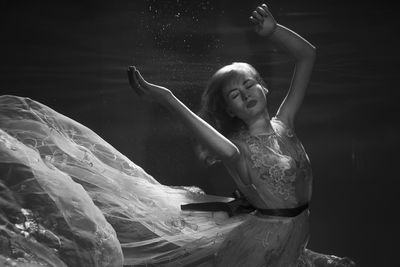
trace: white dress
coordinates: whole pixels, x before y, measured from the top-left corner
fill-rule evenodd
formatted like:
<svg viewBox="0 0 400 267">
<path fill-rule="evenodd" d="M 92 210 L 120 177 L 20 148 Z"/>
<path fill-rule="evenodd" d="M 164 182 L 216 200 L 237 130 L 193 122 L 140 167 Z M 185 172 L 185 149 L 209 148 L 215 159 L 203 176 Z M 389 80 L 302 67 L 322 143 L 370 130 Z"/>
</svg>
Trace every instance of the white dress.
<svg viewBox="0 0 400 267">
<path fill-rule="evenodd" d="M 336 257 L 317 254 L 305 249 L 308 236 L 308 210 L 294 218 L 267 218 L 257 216 L 253 213 L 227 217 L 218 213 L 181 211 L 180 204 L 213 201 L 228 201 L 233 199 L 205 194 L 202 190 L 196 187 L 172 187 L 161 184 L 88 128 L 40 103 L 27 98 L 0 95 L 0 265 L 15 263 L 19 266 L 115 266 L 129 265 L 180 266 L 313 266 L 347 266 L 351 265 L 333 265 L 345 261 Z M 261 208 L 291 207 L 309 199 L 311 180 L 308 161 L 305 154 L 297 141 L 286 147 L 279 142 L 286 138 L 284 126 L 276 122 L 276 139 L 282 156 L 277 155 L 275 164 L 264 164 L 261 154 L 264 148 L 252 144 L 258 140 L 243 136 L 242 144 L 248 146 L 249 164 L 254 170 L 253 185 L 238 185 L 254 206 Z M 305 180 L 300 199 L 296 191 L 296 182 Z M 271 173 L 271 179 L 263 175 Z"/>
</svg>

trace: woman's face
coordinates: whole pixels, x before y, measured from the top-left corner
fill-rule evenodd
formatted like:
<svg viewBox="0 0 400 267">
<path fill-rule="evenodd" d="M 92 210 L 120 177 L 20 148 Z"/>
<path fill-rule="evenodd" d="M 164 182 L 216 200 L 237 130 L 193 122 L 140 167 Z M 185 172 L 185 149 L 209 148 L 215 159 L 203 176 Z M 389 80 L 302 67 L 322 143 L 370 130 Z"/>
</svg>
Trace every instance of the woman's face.
<svg viewBox="0 0 400 267">
<path fill-rule="evenodd" d="M 251 73 L 244 71 L 240 71 L 228 82 L 222 90 L 223 96 L 227 105 L 227 113 L 233 117 L 236 116 L 247 124 L 258 115 L 263 114 L 266 110 L 266 90 L 255 78 Z"/>
</svg>

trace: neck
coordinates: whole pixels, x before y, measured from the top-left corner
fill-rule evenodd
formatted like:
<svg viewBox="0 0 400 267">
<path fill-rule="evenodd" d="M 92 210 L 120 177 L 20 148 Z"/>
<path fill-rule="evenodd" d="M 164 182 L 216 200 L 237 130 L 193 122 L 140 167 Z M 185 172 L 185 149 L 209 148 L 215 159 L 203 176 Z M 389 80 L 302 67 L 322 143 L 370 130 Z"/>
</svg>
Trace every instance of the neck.
<svg viewBox="0 0 400 267">
<path fill-rule="evenodd" d="M 248 123 L 247 125 L 250 135 L 267 134 L 274 132 L 270 123 L 270 118 L 268 112 L 266 112 L 258 116 Z"/>
</svg>

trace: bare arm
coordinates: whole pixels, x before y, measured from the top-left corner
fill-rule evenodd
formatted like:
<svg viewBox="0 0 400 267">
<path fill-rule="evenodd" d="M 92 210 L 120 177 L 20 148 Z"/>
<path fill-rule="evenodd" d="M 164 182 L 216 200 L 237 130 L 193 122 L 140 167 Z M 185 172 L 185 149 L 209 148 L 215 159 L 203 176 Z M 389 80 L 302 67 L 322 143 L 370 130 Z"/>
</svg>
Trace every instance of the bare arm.
<svg viewBox="0 0 400 267">
<path fill-rule="evenodd" d="M 222 135 L 188 108 L 166 88 L 146 82 L 137 69 L 131 66 L 128 70 L 128 75 L 131 86 L 138 94 L 152 99 L 163 105 L 177 116 L 186 127 L 196 136 L 199 141 L 216 154 L 219 158 L 225 162 L 231 162 L 237 160 L 239 156 L 239 150 L 231 141 Z"/>
<path fill-rule="evenodd" d="M 286 95 L 278 110 L 277 115 L 283 122 L 290 127 L 293 128 L 296 114 L 303 100 L 307 86 L 308 86 L 314 64 L 316 53 L 315 47 L 312 45 L 299 35 L 291 30 L 281 25 L 277 24 L 275 20 L 265 4 L 261 5 L 263 6 L 257 8 L 252 14 L 251 20 L 256 24 L 256 30 L 259 34 L 259 35 L 267 37 L 276 44 L 285 48 L 295 59 L 295 67 L 290 86 Z"/>
<path fill-rule="evenodd" d="M 289 89 L 277 112 L 277 116 L 290 127 L 294 129 L 294 122 L 296 114 L 303 100 L 307 86 L 308 86 L 314 64 L 316 54 L 313 46 L 300 36 L 294 32 L 278 24 L 276 31 L 271 35 L 271 40 L 285 47 L 295 58 L 296 62 L 294 71 Z"/>
</svg>

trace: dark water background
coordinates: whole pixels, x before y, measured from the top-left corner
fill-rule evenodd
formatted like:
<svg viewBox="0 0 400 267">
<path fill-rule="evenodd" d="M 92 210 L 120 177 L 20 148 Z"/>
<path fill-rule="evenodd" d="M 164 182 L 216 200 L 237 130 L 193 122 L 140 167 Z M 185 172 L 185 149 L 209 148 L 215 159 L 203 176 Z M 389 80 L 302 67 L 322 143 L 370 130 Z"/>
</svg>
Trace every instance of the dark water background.
<svg viewBox="0 0 400 267">
<path fill-rule="evenodd" d="M 217 68 L 233 61 L 245 61 L 253 64 L 266 80 L 272 93 L 269 100 L 271 114 L 275 111 L 288 87 L 294 61 L 282 50 L 255 35 L 249 26 L 248 15 L 261 2 L 255 1 L 185 1 L 181 0 L 155 1 L 11 1 L 1 0 L 0 5 L 0 93 L 30 97 L 91 128 L 120 151 L 164 184 L 175 185 L 198 185 L 211 194 L 228 195 L 234 190 L 234 185 L 221 165 L 205 168 L 197 160 L 192 149 L 190 134 L 163 108 L 138 98 L 129 87 L 126 75 L 127 66 L 136 65 L 148 80 L 168 87 L 193 110 L 198 110 L 199 97 L 208 79 Z M 318 57 L 311 83 L 297 121 L 297 132 L 308 152 L 314 171 L 314 191 L 312 204 L 310 249 L 329 254 L 346 255 L 352 258 L 361 266 L 395 266 L 400 219 L 396 216 L 399 192 L 398 155 L 399 148 L 398 105 L 399 46 L 395 38 L 399 31 L 398 15 L 394 6 L 383 1 L 372 3 L 361 1 L 268 1 L 270 8 L 278 22 L 298 32 L 318 48 Z"/>
</svg>

